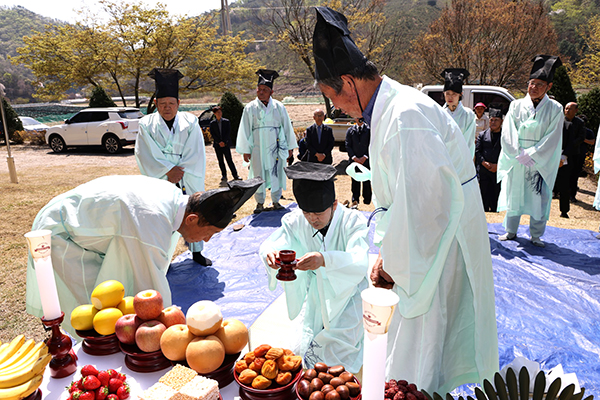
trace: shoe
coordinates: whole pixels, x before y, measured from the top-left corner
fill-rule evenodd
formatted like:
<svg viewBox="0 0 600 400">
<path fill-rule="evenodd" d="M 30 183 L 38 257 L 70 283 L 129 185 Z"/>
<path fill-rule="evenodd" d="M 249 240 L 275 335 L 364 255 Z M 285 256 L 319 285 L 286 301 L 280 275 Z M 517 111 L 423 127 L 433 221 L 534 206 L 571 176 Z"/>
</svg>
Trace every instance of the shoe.
<svg viewBox="0 0 600 400">
<path fill-rule="evenodd" d="M 505 233 L 505 234 L 498 237 L 498 240 L 502 241 L 513 240 L 516 238 L 516 234 L 514 233 L 507 233 L 509 232 Z"/>
<path fill-rule="evenodd" d="M 574 196 L 570 198 L 570 202 L 573 203 L 577 203 L 578 201 Z"/>
<path fill-rule="evenodd" d="M 542 240 L 538 237 L 531 237 L 531 242 L 534 246 L 541 247 L 545 247 L 545 243 L 541 241 Z"/>
<path fill-rule="evenodd" d="M 259 214 L 264 211 L 264 207 L 263 203 L 257 203 L 257 205 L 254 211 L 254 214 Z"/>
<path fill-rule="evenodd" d="M 235 179 L 233 180 L 244 180 L 238 176 L 233 178 Z"/>
<path fill-rule="evenodd" d="M 274 202 L 273 205 L 273 209 L 276 210 L 280 210 L 286 208 L 283 206 L 278 202 Z"/>
<path fill-rule="evenodd" d="M 193 259 L 194 261 L 199 264 L 205 266 L 210 266 L 212 265 L 212 261 L 201 254 L 201 252 L 194 252 L 192 253 Z"/>
<path fill-rule="evenodd" d="M 562 212 L 560 215 L 561 218 L 564 218 L 569 219 L 569 217 L 567 213 L 566 212 Z"/>
<path fill-rule="evenodd" d="M 350 202 L 349 200 L 345 200 L 343 204 L 344 206 L 349 207 Z"/>
<path fill-rule="evenodd" d="M 357 209 L 358 207 L 358 203 L 357 201 L 353 201 L 350 206 L 351 209 Z"/>
<path fill-rule="evenodd" d="M 219 187 L 226 187 L 228 186 L 228 182 L 226 178 L 223 178 L 220 182 Z"/>
</svg>

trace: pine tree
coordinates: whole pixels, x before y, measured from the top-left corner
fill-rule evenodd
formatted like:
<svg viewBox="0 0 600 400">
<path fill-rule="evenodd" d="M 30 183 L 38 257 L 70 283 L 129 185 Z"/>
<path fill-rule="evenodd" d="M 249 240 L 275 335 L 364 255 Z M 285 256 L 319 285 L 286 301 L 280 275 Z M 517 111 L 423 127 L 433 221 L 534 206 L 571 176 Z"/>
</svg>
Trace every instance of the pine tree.
<svg viewBox="0 0 600 400">
<path fill-rule="evenodd" d="M 578 102 L 578 109 L 580 114 L 584 114 L 588 119 L 587 126 L 595 132 L 596 132 L 600 124 L 600 114 L 598 114 L 598 110 L 600 110 L 600 88 L 595 88 L 587 93 L 580 95 Z"/>
<path fill-rule="evenodd" d="M 108 107 L 116 107 L 116 105 L 113 100 L 112 100 L 101 86 L 95 86 L 92 91 L 92 95 L 91 95 L 89 103 L 89 107 L 93 108 Z"/>
<path fill-rule="evenodd" d="M 219 103 L 222 109 L 223 117 L 230 120 L 231 128 L 231 139 L 233 144 L 235 145 L 237 137 L 237 134 L 242 115 L 243 114 L 244 106 L 240 101 L 233 93 L 229 92 L 225 92 L 222 97 Z"/>
<path fill-rule="evenodd" d="M 552 89 L 548 93 L 549 95 L 553 95 L 557 101 L 563 105 L 563 107 L 570 102 L 576 102 L 576 95 L 571 83 L 571 81 L 568 75 L 567 70 L 564 66 L 561 66 L 556 69 L 554 76 Z"/>
</svg>

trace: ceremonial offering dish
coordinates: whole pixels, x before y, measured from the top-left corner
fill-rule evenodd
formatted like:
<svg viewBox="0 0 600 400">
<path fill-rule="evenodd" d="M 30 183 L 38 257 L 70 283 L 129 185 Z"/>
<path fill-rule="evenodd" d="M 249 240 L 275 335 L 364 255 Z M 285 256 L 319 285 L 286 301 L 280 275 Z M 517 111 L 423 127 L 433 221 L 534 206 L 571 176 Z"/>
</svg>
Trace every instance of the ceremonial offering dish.
<svg viewBox="0 0 600 400">
<path fill-rule="evenodd" d="M 254 389 L 251 385 L 245 384 L 239 381 L 239 374 L 234 371 L 234 378 L 240 387 L 239 394 L 242 400 L 261 400 L 265 399 L 278 400 L 288 400 L 296 398 L 294 391 L 295 385 L 300 379 L 302 375 L 302 371 L 301 369 L 295 372 L 291 381 L 284 386 L 273 383 L 268 389 Z"/>
<path fill-rule="evenodd" d="M 82 343 L 82 350 L 87 354 L 97 356 L 108 355 L 120 352 L 119 342 L 116 334 L 102 335 L 97 332 L 93 329 L 89 330 L 76 330 L 77 335 L 84 339 Z"/>
<path fill-rule="evenodd" d="M 301 400 L 362 400 L 361 387 L 359 381 L 353 374 L 347 371 L 341 365 L 329 367 L 323 363 L 316 363 L 314 368 L 305 370 L 296 386 L 295 391 L 297 398 Z"/>
<path fill-rule="evenodd" d="M 279 250 L 279 256 L 276 260 L 276 264 L 279 268 L 276 278 L 282 281 L 292 281 L 296 279 L 294 268 L 296 265 L 296 255 L 295 251 L 291 250 Z"/>
<path fill-rule="evenodd" d="M 132 371 L 144 373 L 158 371 L 170 367 L 172 364 L 164 355 L 161 350 L 159 350 L 152 352 L 144 352 L 134 345 L 127 345 L 119 342 L 120 349 L 125 355 L 125 365 Z"/>
</svg>

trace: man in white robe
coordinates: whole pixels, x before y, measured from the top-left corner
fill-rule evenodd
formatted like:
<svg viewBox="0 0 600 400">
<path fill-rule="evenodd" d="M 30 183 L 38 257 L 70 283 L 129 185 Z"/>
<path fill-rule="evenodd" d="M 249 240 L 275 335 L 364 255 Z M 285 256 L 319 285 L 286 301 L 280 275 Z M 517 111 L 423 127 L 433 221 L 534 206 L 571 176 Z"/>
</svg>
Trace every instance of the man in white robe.
<svg viewBox="0 0 600 400">
<path fill-rule="evenodd" d="M 171 294 L 166 276 L 177 241 L 180 236 L 191 242 L 208 241 L 213 235 L 226 227 L 233 217 L 233 213 L 251 196 L 262 180 L 250 181 L 231 181 L 229 187 L 188 196 L 183 194 L 180 189 L 166 181 L 138 175 L 134 176 L 107 176 L 90 181 L 56 197 L 40 210 L 33 223 L 32 230 L 48 229 L 52 231 L 51 244 L 51 255 L 61 309 L 66 315 L 61 326 L 74 335 L 74 331 L 70 324 L 70 314 L 75 307 L 90 303 L 90 297 L 95 286 L 107 280 L 117 280 L 124 285 L 126 296 L 133 296 L 142 290 L 153 288 L 161 293 L 165 306 L 171 305 Z M 33 261 L 29 255 L 27 271 L 26 309 L 28 313 L 41 317 L 43 313 Z"/>
<path fill-rule="evenodd" d="M 317 7 L 317 21 L 313 38 L 313 47 L 319 88 L 335 105 L 354 117 L 364 117 L 371 127 L 370 155 L 373 192 L 377 208 L 376 243 L 382 248 L 370 278 L 376 286 L 389 288 L 399 295 L 400 301 L 394 312 L 388 335 L 388 353 L 385 378 L 405 379 L 430 392 L 446 393 L 465 383 L 480 383 L 499 370 L 498 349 L 491 256 L 486 222 L 471 155 L 460 129 L 448 114 L 432 99 L 416 90 L 379 75 L 375 66 L 364 57 L 350 37 L 345 16 L 325 7 Z"/>
<path fill-rule="evenodd" d="M 445 100 L 444 109 L 450 114 L 461 130 L 464 136 L 472 156 L 474 158 L 475 150 L 475 145 L 477 125 L 476 121 L 477 117 L 473 111 L 462 104 L 462 91 L 463 82 L 469 77 L 469 72 L 465 69 L 459 69 L 449 68 L 444 70 L 441 74 L 445 81 L 443 94 Z"/>
<path fill-rule="evenodd" d="M 596 138 L 595 147 L 593 158 L 594 166 L 594 171 L 597 175 L 600 171 L 600 127 Z M 600 211 L 600 181 L 598 185 L 593 205 L 596 209 Z M 600 240 L 600 234 L 596 236 Z M 600 226 L 599 231 L 600 233 Z"/>
<path fill-rule="evenodd" d="M 547 92 L 551 89 L 554 71 L 561 63 L 559 57 L 539 55 L 534 58 L 526 97 L 512 102 L 503 123 L 501 142 L 502 148 L 497 167 L 497 179 L 502 182 L 497 211 L 506 211 L 504 223 L 506 233 L 498 238 L 502 241 L 515 239 L 520 222 L 521 215 L 525 214 L 530 216 L 529 230 L 532 244 L 539 247 L 545 247 L 544 243 L 540 238 L 544 234 L 551 207 L 552 191 L 561 159 L 563 122 L 564 116 L 562 105 L 548 97 Z"/>
<path fill-rule="evenodd" d="M 238 130 L 236 145 L 236 151 L 242 155 L 246 163 L 250 162 L 249 178 L 256 177 L 262 177 L 266 183 L 257 192 L 255 196 L 257 204 L 254 213 L 259 213 L 263 211 L 266 198 L 266 189 L 270 188 L 273 207 L 276 211 L 284 207 L 279 203 L 281 198 L 282 190 L 286 189 L 286 179 L 284 171 L 287 159 L 293 155 L 293 149 L 298 147 L 292 124 L 286 109 L 282 103 L 272 98 L 273 88 L 273 81 L 279 76 L 276 71 L 260 69 L 256 72 L 259 77 L 257 88 L 257 98 L 245 106 Z"/>
<path fill-rule="evenodd" d="M 180 101 L 178 95 L 178 81 L 182 76 L 179 71 L 154 68 L 149 75 L 156 81 L 156 96 L 155 101 L 157 112 L 143 117 L 139 124 L 139 132 L 135 146 L 135 156 L 141 174 L 169 181 L 181 188 L 184 192 L 189 194 L 204 190 L 206 158 L 205 152 L 204 137 L 199 125 L 197 117 L 190 113 L 178 111 Z M 212 265 L 211 261 L 202 255 L 203 243 L 189 243 L 194 261 L 206 266 Z"/>
<path fill-rule="evenodd" d="M 277 259 L 279 250 L 294 250 L 298 259 L 295 272 L 297 276 L 296 280 L 281 283 L 285 291 L 289 318 L 295 320 L 302 327 L 297 331 L 294 352 L 304 357 L 305 367 L 311 368 L 319 361 L 331 366 L 341 365 L 355 374 L 361 369 L 363 356 L 363 336 L 361 291 L 369 286 L 366 277 L 368 265 L 367 221 L 361 213 L 338 204 L 336 199 L 333 178 L 337 170 L 329 165 L 306 162 L 300 162 L 286 168 L 286 173 L 293 181 L 293 189 L 299 208 L 283 216 L 282 225 L 260 246 L 260 255 L 266 266 L 269 276 L 269 289 L 274 290 L 277 285 Z"/>
</svg>

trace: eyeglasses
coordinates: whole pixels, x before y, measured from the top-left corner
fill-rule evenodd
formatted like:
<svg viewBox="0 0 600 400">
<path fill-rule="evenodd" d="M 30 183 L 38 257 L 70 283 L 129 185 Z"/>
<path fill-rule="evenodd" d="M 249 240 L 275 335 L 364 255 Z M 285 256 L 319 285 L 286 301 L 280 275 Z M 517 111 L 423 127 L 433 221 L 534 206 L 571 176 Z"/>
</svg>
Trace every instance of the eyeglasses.
<svg viewBox="0 0 600 400">
<path fill-rule="evenodd" d="M 528 83 L 529 88 L 530 87 L 532 87 L 540 89 L 541 88 L 545 88 L 543 87 L 547 86 L 547 83 L 543 82 L 541 83 L 530 81 Z"/>
</svg>

